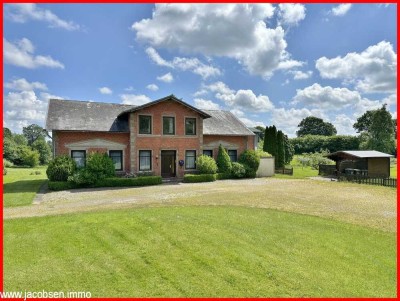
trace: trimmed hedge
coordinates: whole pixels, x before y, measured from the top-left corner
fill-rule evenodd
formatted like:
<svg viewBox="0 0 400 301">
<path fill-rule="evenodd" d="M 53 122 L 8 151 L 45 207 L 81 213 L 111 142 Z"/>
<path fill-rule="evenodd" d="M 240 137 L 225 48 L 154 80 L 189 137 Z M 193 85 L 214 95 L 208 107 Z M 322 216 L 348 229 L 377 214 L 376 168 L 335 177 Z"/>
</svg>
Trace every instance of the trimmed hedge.
<svg viewBox="0 0 400 301">
<path fill-rule="evenodd" d="M 142 177 L 132 178 L 107 178 L 100 180 L 94 184 L 94 187 L 123 187 L 138 186 L 142 186 L 157 185 L 162 183 L 162 178 L 159 176 L 140 176 Z"/>
<path fill-rule="evenodd" d="M 199 175 L 193 174 L 186 174 L 188 175 L 184 175 L 184 177 L 183 181 L 187 183 L 191 183 L 208 182 L 212 182 L 216 180 L 216 175 L 214 174 L 197 174 Z"/>
<path fill-rule="evenodd" d="M 233 178 L 231 174 L 229 173 L 220 173 L 216 174 L 217 181 L 218 180 L 231 179 Z"/>
<path fill-rule="evenodd" d="M 94 184 L 89 186 L 90 185 L 79 185 L 72 182 L 62 181 L 49 181 L 48 186 L 49 190 L 57 191 L 64 190 L 82 188 L 90 188 L 94 187 L 98 188 L 103 187 L 126 187 L 143 186 L 156 185 L 162 183 L 162 178 L 159 176 L 147 176 L 149 177 L 127 178 L 117 178 L 119 177 L 101 179 Z"/>
<path fill-rule="evenodd" d="M 79 188 L 77 185 L 71 182 L 65 181 L 48 181 L 48 189 L 54 191 L 59 191 L 73 189 Z"/>
<path fill-rule="evenodd" d="M 345 150 L 359 150 L 360 141 L 359 137 L 353 136 L 346 136 L 344 135 L 329 136 L 305 135 L 307 136 L 289 139 L 294 148 L 295 154 L 310 153 L 318 152 L 322 149 L 327 149 L 331 153 L 338 151 Z"/>
</svg>

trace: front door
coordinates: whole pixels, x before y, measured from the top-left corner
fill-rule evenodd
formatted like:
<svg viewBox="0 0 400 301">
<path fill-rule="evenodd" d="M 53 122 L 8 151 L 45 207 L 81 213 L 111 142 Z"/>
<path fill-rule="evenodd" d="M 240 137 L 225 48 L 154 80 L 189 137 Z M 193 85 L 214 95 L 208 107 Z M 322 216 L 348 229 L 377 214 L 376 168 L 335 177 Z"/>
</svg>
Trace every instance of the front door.
<svg viewBox="0 0 400 301">
<path fill-rule="evenodd" d="M 176 175 L 176 151 L 161 151 L 161 176 L 165 178 L 171 177 L 175 177 Z"/>
</svg>

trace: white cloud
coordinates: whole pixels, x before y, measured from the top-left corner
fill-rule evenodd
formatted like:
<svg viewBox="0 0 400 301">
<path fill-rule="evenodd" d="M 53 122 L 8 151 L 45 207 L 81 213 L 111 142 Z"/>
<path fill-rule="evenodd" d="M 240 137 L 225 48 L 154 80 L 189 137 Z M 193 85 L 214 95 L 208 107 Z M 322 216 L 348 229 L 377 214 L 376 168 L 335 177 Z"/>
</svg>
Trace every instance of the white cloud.
<svg viewBox="0 0 400 301">
<path fill-rule="evenodd" d="M 146 86 L 146 88 L 152 91 L 156 91 L 160 88 L 155 84 L 150 84 Z"/>
<path fill-rule="evenodd" d="M 298 89 L 296 94 L 293 100 L 292 104 L 298 104 L 300 103 L 304 105 L 332 110 L 338 110 L 342 109 L 351 105 L 356 105 L 361 99 L 360 94 L 356 91 L 352 91 L 346 88 L 333 88 L 329 86 L 323 87 L 317 83 L 303 89 Z"/>
<path fill-rule="evenodd" d="M 130 87 L 124 89 L 124 90 L 129 92 L 135 90 L 132 86 L 128 86 Z"/>
<path fill-rule="evenodd" d="M 304 5 L 300 4 L 279 4 L 279 22 L 285 25 L 298 25 L 298 23 L 304 19 L 306 15 L 306 9 Z"/>
<path fill-rule="evenodd" d="M 199 59 L 195 58 L 188 58 L 176 57 L 171 61 L 167 61 L 161 57 L 155 49 L 151 47 L 146 49 L 146 52 L 153 61 L 158 65 L 180 70 L 185 71 L 190 71 L 200 76 L 204 79 L 211 77 L 217 76 L 223 73 L 217 68 L 213 66 L 202 63 Z"/>
<path fill-rule="evenodd" d="M 288 72 L 293 75 L 293 79 L 296 80 L 298 80 L 307 79 L 311 77 L 313 73 L 312 71 L 308 71 L 304 72 L 299 70 L 293 70 Z"/>
<path fill-rule="evenodd" d="M 234 109 L 230 110 L 232 114 L 233 114 L 237 117 L 244 117 L 245 113 L 244 115 L 244 112 L 238 109 Z"/>
<path fill-rule="evenodd" d="M 158 65 L 160 66 L 164 66 L 168 67 L 173 68 L 173 67 L 172 63 L 168 62 L 162 58 L 159 54 L 154 48 L 150 47 L 149 46 L 146 50 L 147 55 L 151 58 L 150 59 Z"/>
<path fill-rule="evenodd" d="M 335 127 L 337 130 L 337 134 L 340 135 L 355 135 L 357 134 L 354 128 L 353 129 L 353 124 L 357 121 L 344 114 L 341 114 L 336 116 L 332 123 Z"/>
<path fill-rule="evenodd" d="M 331 79 L 343 79 L 345 84 L 353 84 L 357 90 L 367 93 L 380 92 L 385 92 L 392 93 L 396 91 L 397 71 L 397 55 L 394 51 L 391 43 L 383 41 L 375 45 L 369 47 L 361 53 L 349 53 L 343 57 L 338 57 L 331 59 L 325 57 L 319 58 L 316 62 L 316 68 L 319 70 L 321 77 Z"/>
<path fill-rule="evenodd" d="M 38 82 L 29 82 L 24 78 L 18 78 L 20 79 L 15 79 L 10 82 L 6 83 L 4 83 L 4 87 L 9 89 L 18 91 L 31 90 L 48 90 L 46 84 Z"/>
<path fill-rule="evenodd" d="M 257 121 L 252 120 L 245 117 L 239 117 L 239 120 L 243 123 L 248 127 L 252 127 L 261 126 L 265 127 L 265 124 L 263 122 Z"/>
<path fill-rule="evenodd" d="M 31 20 L 48 22 L 49 27 L 56 28 L 61 28 L 70 31 L 77 30 L 81 27 L 79 25 L 71 21 L 66 21 L 60 18 L 49 10 L 40 8 L 35 4 L 10 4 L 5 6 L 6 12 L 6 16 L 11 20 L 18 23 L 25 23 Z"/>
<path fill-rule="evenodd" d="M 4 124 L 15 132 L 21 132 L 23 127 L 33 123 L 44 126 L 48 100 L 51 98 L 63 99 L 61 97 L 44 92 L 42 92 L 38 95 L 32 90 L 25 90 L 27 91 L 15 92 L 10 92 L 4 96 Z"/>
<path fill-rule="evenodd" d="M 216 103 L 210 100 L 208 100 L 200 98 L 195 98 L 194 101 L 195 107 L 200 108 L 198 109 L 211 110 L 219 110 L 221 109 L 219 105 L 219 104 Z"/>
<path fill-rule="evenodd" d="M 107 87 L 103 87 L 99 88 L 99 91 L 101 94 L 110 95 L 113 93 L 111 89 Z"/>
<path fill-rule="evenodd" d="M 252 90 L 245 90 L 241 89 L 237 91 L 230 89 L 225 83 L 221 82 L 217 82 L 204 87 L 204 88 L 214 93 L 215 93 L 215 97 L 223 101 L 226 105 L 235 109 L 242 109 L 247 111 L 251 111 L 258 112 L 256 111 L 265 112 L 270 110 L 275 107 L 272 102 L 269 100 L 268 96 L 260 94 L 261 95 L 256 96 Z"/>
<path fill-rule="evenodd" d="M 138 105 L 142 105 L 144 104 L 152 101 L 150 98 L 145 95 L 127 94 L 123 94 L 121 95 L 120 95 L 122 102 L 122 104 Z"/>
<path fill-rule="evenodd" d="M 348 11 L 349 11 L 352 6 L 352 4 L 341 4 L 337 6 L 336 5 L 333 9 L 332 7 L 332 11 L 331 11 L 334 16 L 342 16 L 346 15 Z"/>
<path fill-rule="evenodd" d="M 270 124 L 274 124 L 286 134 L 290 137 L 295 137 L 298 129 L 298 125 L 301 121 L 303 119 L 309 116 L 313 116 L 321 118 L 325 120 L 328 119 L 326 115 L 322 110 L 318 109 L 314 109 L 310 110 L 305 108 L 298 109 L 294 108 L 287 109 L 283 108 L 274 109 L 271 115 Z"/>
<path fill-rule="evenodd" d="M 177 49 L 183 53 L 189 53 L 202 54 L 207 56 L 228 57 L 236 60 L 246 68 L 250 74 L 263 76 L 267 78 L 273 75 L 274 71 L 285 62 L 291 59 L 286 49 L 285 33 L 282 27 L 268 28 L 266 21 L 273 17 L 275 8 L 270 4 L 156 4 L 151 18 L 142 20 L 133 24 L 132 28 L 136 33 L 137 39 L 147 43 L 154 47 L 170 49 Z M 155 59 L 165 65 L 171 64 L 159 57 Z"/>
<path fill-rule="evenodd" d="M 34 47 L 30 40 L 26 38 L 24 38 L 14 43 L 12 43 L 3 38 L 3 54 L 4 62 L 13 65 L 26 68 L 33 69 L 41 67 L 58 68 L 64 69 L 64 65 L 60 62 L 50 57 L 51 56 L 34 55 Z"/>
<path fill-rule="evenodd" d="M 156 78 L 160 81 L 162 81 L 167 83 L 171 83 L 174 79 L 171 73 L 169 72 L 165 74 Z"/>
</svg>

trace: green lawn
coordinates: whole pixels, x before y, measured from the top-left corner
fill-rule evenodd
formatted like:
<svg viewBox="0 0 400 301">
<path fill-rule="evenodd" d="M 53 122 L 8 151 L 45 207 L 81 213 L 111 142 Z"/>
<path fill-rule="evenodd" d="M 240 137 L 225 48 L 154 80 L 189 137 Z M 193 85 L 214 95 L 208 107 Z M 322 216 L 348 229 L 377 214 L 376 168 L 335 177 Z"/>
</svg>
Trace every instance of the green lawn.
<svg viewBox="0 0 400 301">
<path fill-rule="evenodd" d="M 28 291 L 90 291 L 93 297 L 127 296 L 218 297 L 226 296 L 243 297 L 323 296 L 336 297 L 394 297 L 396 293 L 396 234 L 322 218 L 267 209 L 221 206 L 190 206 L 180 207 L 141 208 L 37 218 L 16 219 L 4 221 L 4 291 Z"/>
<path fill-rule="evenodd" d="M 289 175 L 277 174 L 273 175 L 277 178 L 297 179 L 304 179 L 310 177 L 314 177 L 318 176 L 318 170 L 313 169 L 310 167 L 304 166 L 306 167 L 296 165 L 292 165 L 293 169 L 293 175 Z"/>
<path fill-rule="evenodd" d="M 390 167 L 390 177 L 395 178 L 397 178 L 397 165 L 394 165 Z"/>
<path fill-rule="evenodd" d="M 20 206 L 27 205 L 31 204 L 36 194 L 40 187 L 44 182 L 47 178 L 46 173 L 46 166 L 42 166 L 34 168 L 7 168 L 8 174 L 3 176 L 3 206 L 6 207 Z M 41 175 L 31 175 L 31 173 L 36 171 L 40 171 Z"/>
</svg>

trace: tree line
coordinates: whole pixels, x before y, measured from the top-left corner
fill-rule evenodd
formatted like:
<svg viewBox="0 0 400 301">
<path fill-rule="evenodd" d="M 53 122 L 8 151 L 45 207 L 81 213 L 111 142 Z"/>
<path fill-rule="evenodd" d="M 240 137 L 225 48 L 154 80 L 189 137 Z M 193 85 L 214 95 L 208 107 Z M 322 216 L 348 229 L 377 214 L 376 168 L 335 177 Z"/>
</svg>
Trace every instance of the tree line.
<svg viewBox="0 0 400 301">
<path fill-rule="evenodd" d="M 393 119 L 385 104 L 379 109 L 367 111 L 358 118 L 353 127 L 359 134 L 358 136 L 344 135 L 337 135 L 337 131 L 334 125 L 318 117 L 310 116 L 303 119 L 298 125 L 297 137 L 289 139 L 281 130 L 277 130 L 275 125 L 265 127 L 259 126 L 255 127 L 260 131 L 259 136 L 261 140 L 259 144 L 259 148 L 275 157 L 275 166 L 279 168 L 289 164 L 295 154 L 313 153 L 322 152 L 334 152 L 344 150 L 375 150 L 396 155 L 397 119 Z"/>
<path fill-rule="evenodd" d="M 51 141 L 46 141 L 46 137 L 49 137 L 48 132 L 37 124 L 32 124 L 23 128 L 22 134 L 13 133 L 9 128 L 3 128 L 3 158 L 15 165 L 20 166 L 25 166 L 34 167 L 40 164 L 48 164 L 52 157 L 52 152 Z"/>
</svg>

